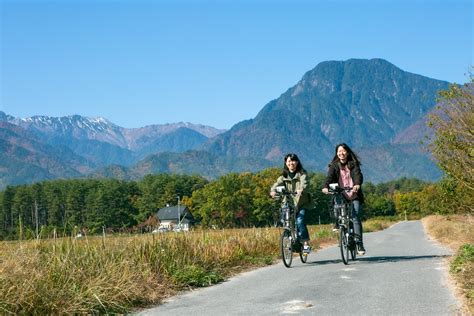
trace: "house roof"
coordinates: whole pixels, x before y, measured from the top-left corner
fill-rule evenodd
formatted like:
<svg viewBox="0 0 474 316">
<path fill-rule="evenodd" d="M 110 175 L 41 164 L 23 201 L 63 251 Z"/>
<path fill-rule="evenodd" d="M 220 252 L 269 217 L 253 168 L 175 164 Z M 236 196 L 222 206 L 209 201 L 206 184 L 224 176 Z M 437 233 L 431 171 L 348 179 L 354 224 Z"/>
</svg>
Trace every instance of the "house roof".
<svg viewBox="0 0 474 316">
<path fill-rule="evenodd" d="M 177 220 L 178 216 L 179 213 L 180 215 L 181 220 L 186 219 L 190 221 L 194 221 L 194 218 L 187 207 L 183 205 L 178 206 L 171 206 L 162 208 L 158 210 L 157 215 L 157 216 L 160 221 L 165 220 Z"/>
</svg>

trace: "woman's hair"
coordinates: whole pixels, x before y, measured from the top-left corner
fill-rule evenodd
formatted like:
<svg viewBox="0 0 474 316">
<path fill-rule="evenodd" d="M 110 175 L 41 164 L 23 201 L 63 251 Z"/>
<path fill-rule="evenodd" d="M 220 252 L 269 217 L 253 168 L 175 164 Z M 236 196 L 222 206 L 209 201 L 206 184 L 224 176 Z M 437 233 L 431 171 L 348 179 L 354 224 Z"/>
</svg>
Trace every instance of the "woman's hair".
<svg viewBox="0 0 474 316">
<path fill-rule="evenodd" d="M 297 155 L 293 153 L 289 153 L 284 156 L 283 167 L 282 175 L 286 177 L 288 176 L 290 172 L 286 164 L 287 159 L 290 158 L 291 161 L 297 161 L 298 163 L 296 167 L 296 172 L 305 173 L 306 173 L 305 169 L 303 168 L 302 164 Z"/>
<path fill-rule="evenodd" d="M 347 162 L 352 162 L 357 165 L 361 165 L 360 159 L 358 157 L 351 149 L 348 145 L 344 143 L 339 143 L 341 144 L 337 144 L 335 148 L 335 154 L 330 164 L 333 164 L 339 161 L 339 159 L 337 155 L 337 152 L 339 147 L 343 147 L 347 152 L 348 153 L 347 158 Z"/>
</svg>

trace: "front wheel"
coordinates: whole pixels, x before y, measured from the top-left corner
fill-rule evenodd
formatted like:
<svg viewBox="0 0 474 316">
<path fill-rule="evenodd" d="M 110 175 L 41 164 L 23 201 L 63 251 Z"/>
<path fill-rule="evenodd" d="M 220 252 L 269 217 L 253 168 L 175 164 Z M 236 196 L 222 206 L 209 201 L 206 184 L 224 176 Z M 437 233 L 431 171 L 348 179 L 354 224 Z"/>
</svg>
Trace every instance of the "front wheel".
<svg viewBox="0 0 474 316">
<path fill-rule="evenodd" d="M 349 249 L 348 240 L 346 232 L 347 232 L 345 227 L 341 225 L 340 230 L 339 242 L 340 246 L 341 256 L 344 264 L 346 265 L 348 264 L 349 254 Z"/>
<path fill-rule="evenodd" d="M 288 268 L 291 266 L 292 260 L 292 244 L 291 235 L 289 231 L 285 229 L 282 234 L 280 238 L 280 246 L 283 264 Z"/>
</svg>

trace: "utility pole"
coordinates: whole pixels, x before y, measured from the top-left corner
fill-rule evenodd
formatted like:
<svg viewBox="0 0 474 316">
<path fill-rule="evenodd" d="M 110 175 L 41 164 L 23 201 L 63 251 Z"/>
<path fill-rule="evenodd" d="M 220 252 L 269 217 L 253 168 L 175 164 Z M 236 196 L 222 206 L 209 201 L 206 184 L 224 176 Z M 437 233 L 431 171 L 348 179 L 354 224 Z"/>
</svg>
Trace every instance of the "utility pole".
<svg viewBox="0 0 474 316">
<path fill-rule="evenodd" d="M 181 225 L 180 223 L 181 219 L 180 218 L 181 214 L 180 216 L 180 197 L 179 195 L 177 196 L 178 202 L 178 228 L 179 230 Z"/>
<path fill-rule="evenodd" d="M 39 239 L 39 232 L 38 225 L 39 227 L 38 212 L 38 205 L 36 200 L 36 198 L 34 202 L 35 210 L 35 226 L 36 238 Z"/>
</svg>

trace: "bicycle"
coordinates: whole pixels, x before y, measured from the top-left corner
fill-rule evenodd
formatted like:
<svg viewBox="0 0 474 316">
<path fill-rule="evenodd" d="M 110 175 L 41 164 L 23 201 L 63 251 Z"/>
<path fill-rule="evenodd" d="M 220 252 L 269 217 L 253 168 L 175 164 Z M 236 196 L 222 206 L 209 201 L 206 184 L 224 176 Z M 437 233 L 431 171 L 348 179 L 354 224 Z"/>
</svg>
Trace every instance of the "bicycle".
<svg viewBox="0 0 474 316">
<path fill-rule="evenodd" d="M 279 186 L 275 189 L 279 197 L 283 197 L 282 205 L 280 209 L 281 213 L 281 219 L 283 226 L 283 231 L 280 237 L 280 247 L 283 264 L 288 268 L 290 268 L 293 260 L 293 253 L 299 253 L 300 258 L 302 263 L 306 263 L 308 258 L 309 251 L 303 250 L 303 244 L 297 236 L 296 215 L 296 210 L 292 197 L 297 194 L 293 192 L 288 192 L 284 186 Z"/>
<path fill-rule="evenodd" d="M 353 261 L 356 260 L 357 249 L 356 248 L 356 240 L 354 230 L 354 226 L 352 218 L 353 208 L 352 202 L 347 200 L 343 195 L 343 192 L 352 190 L 351 187 L 340 188 L 336 182 L 329 185 L 329 193 L 333 195 L 332 202 L 332 208 L 334 216 L 336 216 L 339 229 L 339 244 L 342 260 L 345 265 L 347 265 L 349 261 L 349 254 Z"/>
</svg>

